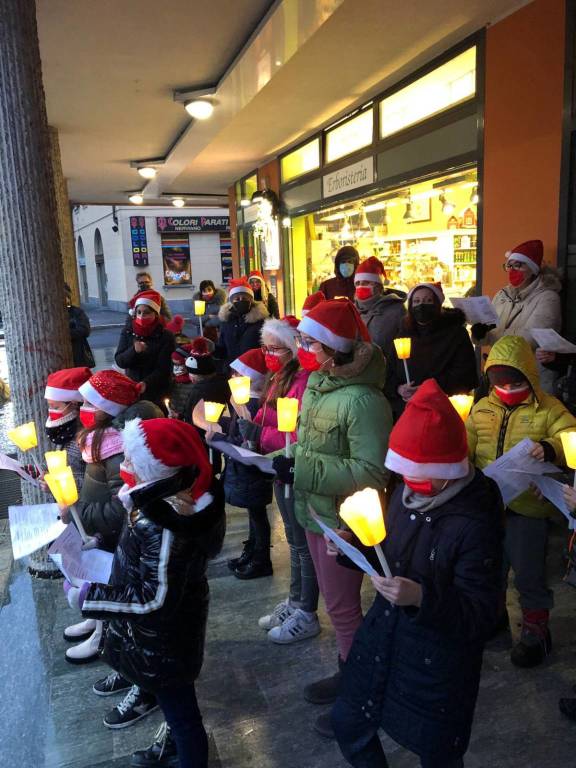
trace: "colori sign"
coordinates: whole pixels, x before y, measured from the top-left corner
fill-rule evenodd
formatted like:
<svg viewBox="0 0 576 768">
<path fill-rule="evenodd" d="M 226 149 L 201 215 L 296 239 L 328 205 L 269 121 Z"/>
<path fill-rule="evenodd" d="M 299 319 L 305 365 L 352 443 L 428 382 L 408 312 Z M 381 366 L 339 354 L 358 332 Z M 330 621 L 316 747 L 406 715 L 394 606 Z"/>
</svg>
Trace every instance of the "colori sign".
<svg viewBox="0 0 576 768">
<path fill-rule="evenodd" d="M 172 216 L 170 217 L 156 217 L 157 231 L 161 233 L 188 232 L 220 232 L 229 231 L 230 227 L 229 216 L 219 216 L 215 217 L 205 216 L 192 217 L 188 216 Z"/>
</svg>

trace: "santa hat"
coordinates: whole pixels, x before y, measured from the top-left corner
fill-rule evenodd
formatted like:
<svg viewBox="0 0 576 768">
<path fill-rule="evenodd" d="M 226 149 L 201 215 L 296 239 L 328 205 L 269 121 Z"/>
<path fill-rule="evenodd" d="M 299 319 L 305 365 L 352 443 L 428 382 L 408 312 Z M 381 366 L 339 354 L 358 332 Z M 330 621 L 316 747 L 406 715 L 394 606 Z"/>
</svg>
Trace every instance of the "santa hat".
<svg viewBox="0 0 576 768">
<path fill-rule="evenodd" d="M 263 344 L 268 345 L 274 345 L 274 343 L 278 343 L 291 351 L 293 357 L 295 358 L 297 354 L 296 340 L 298 320 L 292 316 L 281 319 L 269 319 L 264 322 L 261 332 L 261 339 Z"/>
<path fill-rule="evenodd" d="M 189 346 L 190 350 L 185 362 L 186 368 L 190 374 L 205 375 L 209 375 L 215 372 L 216 368 L 213 357 L 214 343 L 204 337 L 195 337 Z"/>
<path fill-rule="evenodd" d="M 190 493 L 196 501 L 209 490 L 212 480 L 212 468 L 200 437 L 195 427 L 185 422 L 173 419 L 159 418 L 144 420 L 137 418 L 128 422 L 123 431 L 124 450 L 126 457 L 131 463 L 138 478 L 145 483 L 172 477 L 183 467 L 196 467 L 199 472 Z"/>
<path fill-rule="evenodd" d="M 177 346 L 172 354 L 172 360 L 174 364 L 180 365 L 184 365 L 191 352 L 192 347 L 192 343 L 187 344 L 183 344 Z"/>
<path fill-rule="evenodd" d="M 385 465 L 388 469 L 410 478 L 421 479 L 456 479 L 465 477 L 469 470 L 467 439 L 464 422 L 434 379 L 428 379 L 419 386 L 415 395 L 409 400 L 403 413 L 391 431 Z"/>
<path fill-rule="evenodd" d="M 94 407 L 112 416 L 116 416 L 128 407 L 138 401 L 142 392 L 142 385 L 115 370 L 109 369 L 95 373 L 79 389 L 79 393 Z"/>
<path fill-rule="evenodd" d="M 175 315 L 171 321 L 165 325 L 166 329 L 173 333 L 175 335 L 179 335 L 182 331 L 185 324 L 185 320 L 183 316 L 179 315 Z"/>
<path fill-rule="evenodd" d="M 244 276 L 241 278 L 233 279 L 229 281 L 228 288 L 228 297 L 230 300 L 234 294 L 241 293 L 248 293 L 253 299 L 254 293 L 247 280 Z"/>
<path fill-rule="evenodd" d="M 255 348 L 244 353 L 230 364 L 230 368 L 241 375 L 250 377 L 253 382 L 263 381 L 267 373 L 267 368 L 265 362 L 264 351 L 260 348 Z"/>
<path fill-rule="evenodd" d="M 530 240 L 522 243 L 506 253 L 506 260 L 521 262 L 527 265 L 534 274 L 538 274 L 540 270 L 543 258 L 543 242 L 540 240 Z"/>
<path fill-rule="evenodd" d="M 354 278 L 355 284 L 359 281 L 371 281 L 382 284 L 386 278 L 386 272 L 380 260 L 373 256 L 360 263 L 357 269 Z"/>
<path fill-rule="evenodd" d="M 49 374 L 45 391 L 44 399 L 62 402 L 69 402 L 74 401 L 79 402 L 83 402 L 83 397 L 79 390 L 82 384 L 88 381 L 92 375 L 91 369 L 87 367 L 76 367 L 64 369 Z"/>
<path fill-rule="evenodd" d="M 326 296 L 320 291 L 318 291 L 308 296 L 307 296 L 304 302 L 302 310 L 302 315 L 303 317 L 308 314 L 310 310 L 314 308 L 319 303 L 326 301 Z"/>
<path fill-rule="evenodd" d="M 266 284 L 265 283 L 265 280 L 261 272 L 257 270 L 252 270 L 249 274 L 248 279 L 249 281 L 255 279 L 255 280 L 259 280 L 262 285 Z"/>
<path fill-rule="evenodd" d="M 134 298 L 134 309 L 141 305 L 149 306 L 151 308 L 158 314 L 160 313 L 161 305 L 161 296 L 157 291 L 151 290 L 147 290 L 137 294 Z"/>
<path fill-rule="evenodd" d="M 298 330 L 332 349 L 345 353 L 351 351 L 356 341 L 361 340 L 369 342 L 370 338 L 368 331 L 354 304 L 347 299 L 338 299 L 320 302 L 301 320 L 298 326 Z"/>
<path fill-rule="evenodd" d="M 440 282 L 436 282 L 434 283 L 420 283 L 411 288 L 409 292 L 407 297 L 408 305 L 410 305 L 412 297 L 415 291 L 422 288 L 426 288 L 434 294 L 438 301 L 441 306 L 445 302 L 445 296 Z"/>
</svg>

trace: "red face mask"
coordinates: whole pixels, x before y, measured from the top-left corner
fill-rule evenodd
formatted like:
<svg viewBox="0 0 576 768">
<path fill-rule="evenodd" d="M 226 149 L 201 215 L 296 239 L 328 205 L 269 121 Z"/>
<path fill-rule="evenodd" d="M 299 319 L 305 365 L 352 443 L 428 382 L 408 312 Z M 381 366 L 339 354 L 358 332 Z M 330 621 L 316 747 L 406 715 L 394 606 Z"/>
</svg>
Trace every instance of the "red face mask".
<svg viewBox="0 0 576 768">
<path fill-rule="evenodd" d="M 82 424 L 85 428 L 89 429 L 95 426 L 96 417 L 96 413 L 93 409 L 82 406 L 79 412 L 79 417 Z"/>
<path fill-rule="evenodd" d="M 315 371 L 319 369 L 321 365 L 317 360 L 315 354 L 309 351 L 299 348 L 297 352 L 297 356 L 300 363 L 303 369 L 310 371 Z"/>
<path fill-rule="evenodd" d="M 121 464 L 119 471 L 120 476 L 124 483 L 130 488 L 135 487 L 137 483 L 135 475 L 126 468 L 124 464 Z"/>
<path fill-rule="evenodd" d="M 355 295 L 358 300 L 362 301 L 370 299 L 373 295 L 373 288 L 369 286 L 357 286 L 355 289 Z"/>
<path fill-rule="evenodd" d="M 432 484 L 432 480 L 417 481 L 404 477 L 403 480 L 405 485 L 409 488 L 416 493 L 420 495 L 429 496 L 435 495 L 436 491 Z"/>
<path fill-rule="evenodd" d="M 64 417 L 66 414 L 66 410 L 62 411 L 55 410 L 49 409 L 48 414 L 50 420 L 53 421 L 57 421 Z"/>
<path fill-rule="evenodd" d="M 269 353 L 265 353 L 265 363 L 266 367 L 270 372 L 275 373 L 280 371 L 284 366 L 282 361 L 282 357 L 274 354 Z"/>
<path fill-rule="evenodd" d="M 517 287 L 521 285 L 524 281 L 526 277 L 525 273 L 521 270 L 515 269 L 510 269 L 508 272 L 508 278 L 509 282 L 513 287 Z"/>
<path fill-rule="evenodd" d="M 151 334 L 155 327 L 158 321 L 158 315 L 148 315 L 141 318 L 134 318 L 132 323 L 133 331 L 136 335 L 147 336 Z"/>
<path fill-rule="evenodd" d="M 507 390 L 497 386 L 494 386 L 494 391 L 501 401 L 508 406 L 514 406 L 523 402 L 530 394 L 530 387 L 528 386 L 511 390 Z"/>
</svg>

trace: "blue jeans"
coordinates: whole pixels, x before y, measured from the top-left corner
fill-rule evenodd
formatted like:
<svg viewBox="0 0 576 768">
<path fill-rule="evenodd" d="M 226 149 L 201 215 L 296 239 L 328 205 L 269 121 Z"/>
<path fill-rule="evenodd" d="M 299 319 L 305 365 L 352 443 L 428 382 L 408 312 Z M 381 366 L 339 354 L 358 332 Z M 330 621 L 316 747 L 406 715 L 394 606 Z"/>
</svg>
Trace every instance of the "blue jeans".
<svg viewBox="0 0 576 768">
<path fill-rule="evenodd" d="M 181 688 L 165 689 L 160 691 L 157 695 L 158 702 L 170 727 L 172 736 L 176 744 L 180 768 L 208 768 L 208 740 L 196 698 L 195 685 L 192 683 Z"/>
</svg>

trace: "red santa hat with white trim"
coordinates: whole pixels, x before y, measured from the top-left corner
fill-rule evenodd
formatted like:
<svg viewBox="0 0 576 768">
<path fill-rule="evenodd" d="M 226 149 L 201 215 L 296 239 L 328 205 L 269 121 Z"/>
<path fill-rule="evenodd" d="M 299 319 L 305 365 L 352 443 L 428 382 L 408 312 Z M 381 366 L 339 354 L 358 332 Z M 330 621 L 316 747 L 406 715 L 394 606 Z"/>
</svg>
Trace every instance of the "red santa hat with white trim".
<svg viewBox="0 0 576 768">
<path fill-rule="evenodd" d="M 420 283 L 412 287 L 409 292 L 407 298 L 408 305 L 410 305 L 411 301 L 413 295 L 418 289 L 425 288 L 431 291 L 434 295 L 438 301 L 441 306 L 445 300 L 445 295 L 443 291 L 442 286 L 440 282 L 435 282 L 433 283 Z"/>
<path fill-rule="evenodd" d="M 307 315 L 310 311 L 312 309 L 320 303 L 326 301 L 326 298 L 323 292 L 319 291 L 307 296 L 304 302 L 301 313 L 303 317 Z"/>
<path fill-rule="evenodd" d="M 360 263 L 354 276 L 354 280 L 355 284 L 361 281 L 370 281 L 383 284 L 386 277 L 386 272 L 380 260 L 373 256 Z"/>
<path fill-rule="evenodd" d="M 249 294 L 254 299 L 254 293 L 248 281 L 245 277 L 230 280 L 228 287 L 228 297 L 230 300 L 234 294 L 241 293 L 245 293 Z"/>
<path fill-rule="evenodd" d="M 150 482 L 172 477 L 185 467 L 196 467 L 198 474 L 190 492 L 195 501 L 209 490 L 212 480 L 212 467 L 196 428 L 185 422 L 173 419 L 159 418 L 144 420 L 137 418 L 127 422 L 122 434 L 125 456 L 132 465 L 137 476 L 143 482 Z"/>
<path fill-rule="evenodd" d="M 160 313 L 161 305 L 161 296 L 157 291 L 151 290 L 147 290 L 141 292 L 134 297 L 134 309 L 141 305 L 149 306 L 151 308 L 158 314 Z"/>
<path fill-rule="evenodd" d="M 87 367 L 76 367 L 59 370 L 48 375 L 45 391 L 44 399 L 61 402 L 83 402 L 83 397 L 79 390 L 82 385 L 89 380 L 92 375 L 91 369 Z"/>
<path fill-rule="evenodd" d="M 112 416 L 117 416 L 128 407 L 139 400 L 142 392 L 142 385 L 113 369 L 107 369 L 96 373 L 79 388 L 79 393 L 94 407 Z"/>
<path fill-rule="evenodd" d="M 428 379 L 419 386 L 416 393 L 407 404 L 405 410 L 391 431 L 385 465 L 389 469 L 404 476 L 415 479 L 457 479 L 466 477 L 469 471 L 467 436 L 464 422 L 434 379 Z"/>
<path fill-rule="evenodd" d="M 543 257 L 543 242 L 540 240 L 530 240 L 522 243 L 506 253 L 506 261 L 513 261 L 520 262 L 527 265 L 534 274 L 538 274 L 541 268 Z"/>
<path fill-rule="evenodd" d="M 264 353 L 261 348 L 256 348 L 247 351 L 241 355 L 230 364 L 230 368 L 241 375 L 250 377 L 251 381 L 255 382 L 263 381 L 266 376 L 267 372 Z"/>
<path fill-rule="evenodd" d="M 347 299 L 336 299 L 318 303 L 298 324 L 298 330 L 332 349 L 345 353 L 350 352 L 357 341 L 363 341 L 370 342 L 370 335 L 353 302 Z"/>
<path fill-rule="evenodd" d="M 265 281 L 264 277 L 260 271 L 256 270 L 253 270 L 249 273 L 248 280 L 256 280 L 260 281 L 261 285 L 265 285 Z"/>
<path fill-rule="evenodd" d="M 271 346 L 278 343 L 290 350 L 294 359 L 297 355 L 296 338 L 298 325 L 299 321 L 293 316 L 287 316 L 280 320 L 273 318 L 266 320 L 263 325 L 261 332 L 261 339 L 263 344 Z"/>
</svg>

